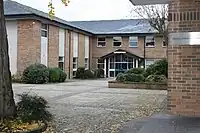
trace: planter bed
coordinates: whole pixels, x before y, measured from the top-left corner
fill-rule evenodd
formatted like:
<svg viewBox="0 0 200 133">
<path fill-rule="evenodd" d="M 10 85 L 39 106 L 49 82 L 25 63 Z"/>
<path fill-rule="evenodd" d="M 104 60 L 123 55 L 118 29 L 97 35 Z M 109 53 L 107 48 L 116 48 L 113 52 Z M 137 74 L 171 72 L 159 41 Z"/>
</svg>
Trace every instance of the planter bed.
<svg viewBox="0 0 200 133">
<path fill-rule="evenodd" d="M 124 82 L 112 81 L 108 81 L 108 87 L 111 88 L 117 88 L 132 89 L 140 89 L 155 90 L 167 90 L 167 84 L 163 83 L 157 83 L 141 82 Z"/>
</svg>

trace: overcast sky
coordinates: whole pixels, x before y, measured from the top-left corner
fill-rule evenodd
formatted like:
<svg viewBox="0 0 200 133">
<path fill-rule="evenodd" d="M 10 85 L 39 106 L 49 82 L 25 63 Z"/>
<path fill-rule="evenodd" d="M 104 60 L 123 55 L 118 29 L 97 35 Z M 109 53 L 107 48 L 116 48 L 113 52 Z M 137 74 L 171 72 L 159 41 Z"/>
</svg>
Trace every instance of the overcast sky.
<svg viewBox="0 0 200 133">
<path fill-rule="evenodd" d="M 71 0 L 69 6 L 65 7 L 65 6 L 61 4 L 61 0 L 53 0 L 54 5 L 56 9 L 56 16 L 57 16 L 68 21 L 72 21 L 89 20 L 103 20 L 110 19 L 108 20 L 115 19 L 127 19 L 131 17 L 131 13 L 130 13 L 132 5 L 129 1 L 130 0 Z M 45 12 L 48 12 L 48 4 L 49 0 L 14 0 L 16 1 L 32 7 L 35 8 L 36 8 Z"/>
</svg>

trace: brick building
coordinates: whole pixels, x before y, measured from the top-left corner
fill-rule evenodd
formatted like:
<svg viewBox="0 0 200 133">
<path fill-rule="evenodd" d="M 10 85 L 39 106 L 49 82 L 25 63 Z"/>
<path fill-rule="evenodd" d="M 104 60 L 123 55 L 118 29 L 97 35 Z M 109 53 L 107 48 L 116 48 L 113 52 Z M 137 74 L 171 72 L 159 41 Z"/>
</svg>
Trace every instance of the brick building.
<svg viewBox="0 0 200 133">
<path fill-rule="evenodd" d="M 189 116 L 200 116 L 200 0 L 140 0 L 130 0 L 134 5 L 149 4 L 169 4 L 169 30 L 168 28 L 169 33 L 168 56 L 168 60 L 169 64 L 168 69 L 168 109 L 169 113 L 178 115 Z"/>
<path fill-rule="evenodd" d="M 65 71 L 68 74 L 69 78 L 72 78 L 78 67 L 85 67 L 89 69 L 102 68 L 105 70 L 105 77 L 114 77 L 119 73 L 135 67 L 147 67 L 155 61 L 166 57 L 166 47 L 162 37 L 155 33 L 157 32 L 151 28 L 148 23 L 143 20 L 138 19 L 126 20 L 114 20 L 92 21 L 81 21 L 69 22 L 55 17 L 53 20 L 50 20 L 48 14 L 10 0 L 6 0 L 4 4 L 9 45 L 10 64 L 12 74 L 20 74 L 28 65 L 35 63 L 41 63 L 49 67 L 59 67 Z"/>
</svg>

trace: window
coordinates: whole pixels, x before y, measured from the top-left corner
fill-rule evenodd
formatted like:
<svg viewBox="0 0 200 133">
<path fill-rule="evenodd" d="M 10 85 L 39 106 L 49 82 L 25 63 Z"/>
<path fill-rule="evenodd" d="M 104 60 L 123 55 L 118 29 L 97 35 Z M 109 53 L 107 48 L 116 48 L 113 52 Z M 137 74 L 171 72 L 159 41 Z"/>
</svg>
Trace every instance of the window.
<svg viewBox="0 0 200 133">
<path fill-rule="evenodd" d="M 113 47 L 121 47 L 122 43 L 122 38 L 120 37 L 113 37 Z"/>
<path fill-rule="evenodd" d="M 98 59 L 97 62 L 97 68 L 105 69 L 104 68 L 104 60 L 100 59 Z"/>
<path fill-rule="evenodd" d="M 106 47 L 106 38 L 104 37 L 98 37 L 97 43 L 97 47 Z"/>
<path fill-rule="evenodd" d="M 163 37 L 163 42 L 162 46 L 165 47 L 167 47 L 167 44 L 165 39 Z"/>
<path fill-rule="evenodd" d="M 88 58 L 85 58 L 85 69 L 89 69 L 89 65 L 88 67 L 89 62 Z"/>
<path fill-rule="evenodd" d="M 147 59 L 146 62 L 146 68 L 148 68 L 152 63 L 153 65 L 154 61 L 153 59 Z"/>
<path fill-rule="evenodd" d="M 74 57 L 73 60 L 73 70 L 76 71 L 78 67 L 78 58 Z"/>
<path fill-rule="evenodd" d="M 129 37 L 130 48 L 131 47 L 138 47 L 138 37 Z"/>
<path fill-rule="evenodd" d="M 147 36 L 146 39 L 145 43 L 146 41 L 146 47 L 155 47 L 155 40 L 154 36 Z"/>
<path fill-rule="evenodd" d="M 64 70 L 64 57 L 62 56 L 59 57 L 58 65 L 61 70 Z"/>
<path fill-rule="evenodd" d="M 48 25 L 46 24 L 42 24 L 41 29 L 41 36 L 43 37 L 47 37 L 48 33 Z"/>
</svg>

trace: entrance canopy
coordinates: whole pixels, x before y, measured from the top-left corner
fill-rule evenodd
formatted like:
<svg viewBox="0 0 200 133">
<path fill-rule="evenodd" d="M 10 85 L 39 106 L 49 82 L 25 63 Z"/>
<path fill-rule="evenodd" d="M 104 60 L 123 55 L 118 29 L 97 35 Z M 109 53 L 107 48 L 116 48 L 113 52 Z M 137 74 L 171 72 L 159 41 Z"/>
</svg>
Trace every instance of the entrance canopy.
<svg viewBox="0 0 200 133">
<path fill-rule="evenodd" d="M 130 0 L 131 3 L 133 3 L 133 5 L 145 5 L 158 4 L 167 4 L 171 2 L 173 0 Z"/>
<path fill-rule="evenodd" d="M 128 57 L 132 57 L 136 59 L 143 59 L 143 58 L 129 52 L 125 50 L 119 49 L 116 50 L 116 51 L 109 53 L 99 58 L 104 59 L 106 59 L 115 55 L 116 54 L 124 54 L 128 56 Z"/>
</svg>

